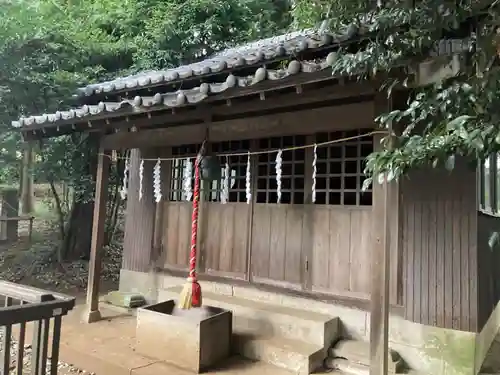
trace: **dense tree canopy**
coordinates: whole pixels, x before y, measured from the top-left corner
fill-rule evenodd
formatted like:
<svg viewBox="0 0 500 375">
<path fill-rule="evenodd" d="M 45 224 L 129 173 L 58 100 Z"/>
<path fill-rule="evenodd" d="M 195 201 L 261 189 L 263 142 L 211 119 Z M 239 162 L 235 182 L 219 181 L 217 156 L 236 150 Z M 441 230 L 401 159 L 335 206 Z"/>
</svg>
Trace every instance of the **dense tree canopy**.
<svg viewBox="0 0 500 375">
<path fill-rule="evenodd" d="M 82 1 L 52 0 L 12 0 L 2 4 L 3 16 L 0 20 L 0 140 L 0 180 L 4 183 L 16 182 L 20 179 L 21 144 L 19 135 L 10 128 L 11 120 L 25 114 L 50 113 L 72 104 L 72 95 L 77 88 L 89 83 L 106 80 L 146 69 L 160 69 L 195 61 L 230 46 L 286 31 L 290 18 L 290 8 L 288 0 L 170 0 L 86 0 Z M 76 237 L 89 239 L 91 207 L 92 175 L 95 165 L 95 145 L 92 138 L 86 135 L 75 135 L 28 146 L 38 148 L 34 173 L 37 180 L 52 184 L 66 182 L 75 192 L 71 211 L 65 213 L 61 208 L 59 224 L 62 241 L 60 257 L 84 256 L 88 249 L 88 240 L 80 244 Z M 110 194 L 117 205 L 117 188 L 113 185 Z"/>
</svg>

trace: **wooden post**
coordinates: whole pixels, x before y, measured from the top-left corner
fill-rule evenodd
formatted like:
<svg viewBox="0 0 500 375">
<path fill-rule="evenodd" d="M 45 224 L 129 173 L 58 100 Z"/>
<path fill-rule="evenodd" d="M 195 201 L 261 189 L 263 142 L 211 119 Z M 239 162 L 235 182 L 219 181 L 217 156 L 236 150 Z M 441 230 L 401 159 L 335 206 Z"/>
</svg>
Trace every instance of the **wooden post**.
<svg viewBox="0 0 500 375">
<path fill-rule="evenodd" d="M 33 176 L 33 171 L 34 157 L 33 146 L 32 142 L 28 142 L 24 144 L 21 180 L 21 214 L 26 215 L 33 213 L 34 209 L 34 205 Z"/>
<path fill-rule="evenodd" d="M 391 222 L 390 218 L 391 190 L 393 183 L 387 181 L 385 177 L 382 185 L 378 183 L 378 176 L 374 176 L 373 189 L 373 227 L 374 245 L 372 255 L 372 278 L 371 301 L 370 328 L 370 375 L 388 375 L 388 350 L 390 295 L 390 275 L 391 237 L 390 228 Z M 375 137 L 374 141 L 376 151 L 380 146 L 380 137 Z M 388 103 L 382 98 L 378 98 L 386 103 L 376 103 L 386 108 Z M 392 134 L 392 126 L 389 130 Z"/>
<path fill-rule="evenodd" d="M 34 216 L 30 216 L 29 221 L 29 242 L 32 243 L 32 239 L 33 227 Z"/>
<path fill-rule="evenodd" d="M 9 242 L 13 242 L 17 241 L 18 237 L 18 228 L 20 219 L 19 214 L 19 203 L 18 190 L 14 188 L 4 188 L 1 193 L 1 214 L 2 218 L 12 218 L 12 219 L 3 221 L 1 225 L 2 227 L 1 232 L 2 240 L 6 240 Z"/>
<path fill-rule="evenodd" d="M 109 176 L 109 170 L 111 155 L 111 151 L 100 148 L 98 155 L 98 163 L 97 168 L 92 232 L 91 248 L 89 266 L 87 297 L 87 307 L 84 314 L 84 320 L 88 323 L 96 322 L 101 319 L 98 302 L 99 302 L 99 291 L 102 261 L 102 251 L 104 236 L 106 209 L 106 203 L 108 190 Z"/>
</svg>

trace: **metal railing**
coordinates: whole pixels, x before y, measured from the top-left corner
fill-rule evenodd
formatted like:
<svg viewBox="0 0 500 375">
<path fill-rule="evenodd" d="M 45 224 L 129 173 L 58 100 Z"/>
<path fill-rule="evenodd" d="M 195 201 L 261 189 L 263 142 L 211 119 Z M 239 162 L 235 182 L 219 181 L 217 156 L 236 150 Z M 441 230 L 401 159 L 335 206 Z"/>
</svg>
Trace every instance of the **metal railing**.
<svg viewBox="0 0 500 375">
<path fill-rule="evenodd" d="M 31 287 L 4 281 L 0 281 L 0 307 L 0 336 L 0 375 L 14 374 L 19 375 L 29 373 L 33 375 L 56 375 L 58 371 L 59 353 L 62 317 L 72 310 L 75 304 L 75 298 Z M 25 362 L 25 347 L 30 348 L 26 344 L 27 323 L 33 322 L 30 360 Z M 13 327 L 17 334 L 17 339 L 13 339 Z M 49 342 L 49 335 L 52 326 L 51 342 Z M 50 365 L 47 367 L 50 349 Z"/>
</svg>

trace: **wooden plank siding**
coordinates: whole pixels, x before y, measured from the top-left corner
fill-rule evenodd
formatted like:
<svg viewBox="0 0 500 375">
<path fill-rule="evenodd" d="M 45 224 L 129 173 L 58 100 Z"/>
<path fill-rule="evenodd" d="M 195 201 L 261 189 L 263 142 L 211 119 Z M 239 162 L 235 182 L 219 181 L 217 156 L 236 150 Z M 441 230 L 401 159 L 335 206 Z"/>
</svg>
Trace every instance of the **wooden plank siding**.
<svg viewBox="0 0 500 375">
<path fill-rule="evenodd" d="M 247 253 L 249 229 L 248 221 L 249 217 L 248 213 L 249 205 L 240 203 L 228 203 L 223 205 L 219 203 L 207 202 L 205 208 L 206 231 L 201 241 L 202 245 L 201 252 L 204 258 L 204 272 L 212 275 L 238 278 L 245 279 L 247 272 Z"/>
<path fill-rule="evenodd" d="M 304 266 L 302 254 L 304 216 L 304 209 L 302 205 L 291 205 L 255 204 L 251 240 L 252 265 L 251 263 L 252 280 L 261 283 L 268 283 L 293 289 L 302 289 Z"/>
<path fill-rule="evenodd" d="M 294 289 L 302 289 L 304 274 L 309 266 L 312 276 L 312 291 L 317 292 L 357 298 L 368 299 L 370 290 L 369 275 L 371 212 L 371 207 L 338 207 L 320 206 L 312 208 L 312 222 L 305 221 L 307 209 L 302 205 L 286 205 L 256 204 L 254 208 L 253 226 L 249 238 L 248 205 L 240 203 L 226 204 L 208 203 L 206 210 L 207 229 L 201 241 L 205 267 L 204 272 L 216 276 L 246 279 L 248 266 L 247 247 L 251 238 L 251 281 Z M 166 254 L 166 268 L 187 269 L 190 232 L 191 202 L 164 202 L 167 226 L 164 231 L 163 247 Z M 303 250 L 310 245 L 312 257 L 304 262 Z M 308 233 L 312 233 L 308 238 L 304 235 Z"/>
<path fill-rule="evenodd" d="M 199 251 L 199 273 L 231 280 L 238 279 L 248 283 L 269 285 L 334 299 L 338 297 L 368 301 L 370 297 L 372 206 L 372 191 L 361 192 L 365 157 L 373 150 L 373 136 L 356 137 L 372 130 L 373 102 L 358 104 L 366 110 L 363 116 L 357 116 L 363 111 L 352 111 L 352 117 L 341 116 L 345 121 L 307 111 L 277 115 L 257 132 L 246 120 L 225 125 L 221 143 L 210 139 L 210 152 L 218 154 L 239 153 L 240 156 L 219 157 L 223 169 L 226 162 L 231 166 L 231 180 L 229 203 L 221 204 L 221 181 L 205 186 L 200 214 Z M 154 219 L 162 236 L 156 234 L 155 245 L 160 242 L 165 271 L 186 271 L 188 266 L 192 202 L 186 200 L 182 185 L 183 169 L 189 157 L 192 163 L 200 144 L 183 144 L 171 139 L 174 143 L 155 151 L 178 158 L 172 161 L 170 177 L 162 182 L 163 200 L 160 205 L 141 203 Z M 391 292 L 392 304 L 398 304 L 398 286 L 401 282 L 398 241 L 395 240 Z M 294 151 L 283 151 L 281 203 L 277 203 L 277 193 L 275 159 L 277 149 L 294 147 Z M 247 205 L 245 193 L 245 176 L 247 160 L 246 150 L 265 151 L 251 157 L 251 202 Z M 316 201 L 311 201 L 313 149 L 303 147 L 314 143 L 323 144 L 317 152 Z M 148 239 L 135 246 L 128 259 L 134 257 L 147 263 L 145 243 L 153 239 Z M 148 215 L 142 212 L 129 221 L 129 238 L 138 232 L 133 228 Z M 218 124 L 210 124 L 210 137 L 217 135 Z M 163 212 L 155 216 L 154 206 Z M 329 110 L 323 108 L 317 113 Z"/>
<path fill-rule="evenodd" d="M 493 232 L 500 232 L 500 217 L 478 212 L 478 258 L 477 265 L 479 272 L 477 273 L 478 279 L 478 301 L 477 305 L 478 323 L 478 330 L 481 330 L 500 300 L 500 248 L 491 249 L 489 245 L 489 240 Z"/>
<path fill-rule="evenodd" d="M 225 205 L 221 203 L 219 182 L 204 188 L 203 227 L 200 236 L 200 273 L 317 294 L 369 300 L 370 291 L 370 258 L 372 218 L 371 192 L 361 193 L 363 159 L 373 148 L 371 137 L 351 140 L 318 149 L 317 176 L 317 201 L 311 202 L 312 149 L 300 148 L 306 143 L 351 137 L 366 130 L 319 133 L 314 135 L 280 137 L 212 144 L 214 152 L 243 152 L 242 156 L 221 158 L 222 166 L 226 160 L 233 171 L 229 200 Z M 168 223 L 163 229 L 163 249 L 166 253 L 165 269 L 187 270 L 189 242 L 191 202 L 183 201 L 182 182 L 184 159 L 174 168 L 170 201 L 164 202 L 164 222 Z M 247 205 L 245 194 L 245 174 L 247 157 L 244 152 L 249 149 L 266 150 L 293 146 L 298 150 L 283 153 L 282 202 L 277 204 L 275 155 L 264 153 L 251 157 L 252 201 Z M 184 157 L 191 157 L 197 146 L 187 145 L 172 153 Z M 398 284 L 394 279 L 394 290 Z"/>
<path fill-rule="evenodd" d="M 478 322 L 476 298 L 477 285 L 477 218 L 476 195 L 476 172 L 463 160 L 459 160 L 453 173 L 441 169 L 425 169 L 413 172 L 401 182 L 402 245 L 404 261 L 404 295 L 405 317 L 415 322 L 439 327 L 470 331 L 475 331 Z"/>
<path fill-rule="evenodd" d="M 153 196 L 152 174 L 154 162 L 149 160 L 144 162 L 143 187 L 143 197 L 139 201 L 139 167 L 141 155 L 141 151 L 137 149 L 133 149 L 130 153 L 130 167 L 128 192 L 126 206 L 126 217 L 134 220 L 126 220 L 123 247 L 122 269 L 145 272 L 149 271 L 153 238 L 154 217 L 155 207 Z"/>
<path fill-rule="evenodd" d="M 371 207 L 316 207 L 313 213 L 312 242 L 312 264 L 313 270 L 312 290 L 315 292 L 330 293 L 369 300 L 370 290 L 370 266 L 372 213 Z"/>
<path fill-rule="evenodd" d="M 192 206 L 191 202 L 164 202 L 164 222 L 168 223 L 164 226 L 163 250 L 166 254 L 166 266 L 182 270 L 187 270 L 189 262 L 189 252 L 191 236 L 191 218 Z"/>
</svg>

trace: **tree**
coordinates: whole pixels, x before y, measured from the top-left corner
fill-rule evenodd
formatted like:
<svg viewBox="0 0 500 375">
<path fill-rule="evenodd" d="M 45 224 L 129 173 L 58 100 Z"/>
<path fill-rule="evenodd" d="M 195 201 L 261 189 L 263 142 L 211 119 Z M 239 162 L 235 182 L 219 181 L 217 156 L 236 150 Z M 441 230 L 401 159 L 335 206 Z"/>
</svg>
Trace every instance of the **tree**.
<svg viewBox="0 0 500 375">
<path fill-rule="evenodd" d="M 388 128 L 390 123 L 402 125 L 402 132 L 391 137 L 394 141 L 394 148 L 373 153 L 368 158 L 365 171 L 369 177 L 364 186 L 369 185 L 374 177 L 387 173 L 390 179 L 399 178 L 414 168 L 426 166 L 444 166 L 453 170 L 455 155 L 463 155 L 475 160 L 483 160 L 492 153 L 500 150 L 500 78 L 497 66 L 500 49 L 499 8 L 496 1 L 441 1 L 427 0 L 415 2 L 401 1 L 375 7 L 372 1 L 370 12 L 362 12 L 363 6 L 370 2 L 317 1 L 308 6 L 308 2 L 300 0 L 294 11 L 299 12 L 297 19 L 301 19 L 303 14 L 315 7 L 323 10 L 323 14 L 328 14 L 330 9 L 335 9 L 335 25 L 369 23 L 369 29 L 376 31 L 376 35 L 365 42 L 357 52 L 341 50 L 338 58 L 333 67 L 333 74 L 351 75 L 359 74 L 363 77 L 375 75 L 385 75 L 394 68 L 407 67 L 402 78 L 388 78 L 383 88 L 389 97 L 393 95 L 394 89 L 406 89 L 409 97 L 405 107 L 379 116 L 377 120 L 381 128 Z M 409 87 L 412 65 L 426 58 L 438 39 L 446 37 L 467 38 L 469 43 L 468 68 L 460 71 L 457 75 L 443 80 L 432 86 L 420 87 Z"/>
<path fill-rule="evenodd" d="M 93 82 L 107 80 L 144 69 L 161 69 L 198 60 L 210 54 L 231 46 L 258 38 L 270 36 L 287 27 L 290 19 L 288 0 L 175 0 L 167 2 L 160 0 L 40 0 L 12 0 L 2 5 L 3 16 L 0 22 L 0 128 L 2 147 L 0 151 L 0 163 L 8 167 L 0 178 L 17 180 L 28 172 L 20 173 L 20 136 L 10 129 L 10 121 L 23 115 L 49 113 L 74 105 L 72 95 L 77 88 Z M 61 244 L 58 254 L 59 260 L 89 256 L 93 202 L 93 175 L 96 163 L 95 139 L 79 134 L 40 142 L 37 146 L 34 169 L 35 179 L 49 183 L 56 203 Z M 112 233 L 119 202 L 117 185 L 122 163 L 114 167 L 110 189 L 111 202 L 108 228 Z M 66 182 L 74 191 L 69 212 L 65 212 L 55 184 Z"/>
</svg>

